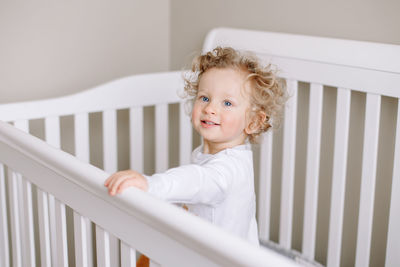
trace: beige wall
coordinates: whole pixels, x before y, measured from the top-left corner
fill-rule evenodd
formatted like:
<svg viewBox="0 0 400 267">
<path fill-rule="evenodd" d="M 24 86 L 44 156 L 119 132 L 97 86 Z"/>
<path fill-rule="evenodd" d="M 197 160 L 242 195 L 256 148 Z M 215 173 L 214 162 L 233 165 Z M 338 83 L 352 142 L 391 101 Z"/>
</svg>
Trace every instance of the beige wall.
<svg viewBox="0 0 400 267">
<path fill-rule="evenodd" d="M 0 103 L 37 99 L 58 96 L 76 92 L 116 78 L 137 73 L 168 70 L 169 65 L 169 1 L 152 0 L 148 1 L 130 1 L 126 0 L 112 1 L 91 1 L 0 1 Z"/>
</svg>

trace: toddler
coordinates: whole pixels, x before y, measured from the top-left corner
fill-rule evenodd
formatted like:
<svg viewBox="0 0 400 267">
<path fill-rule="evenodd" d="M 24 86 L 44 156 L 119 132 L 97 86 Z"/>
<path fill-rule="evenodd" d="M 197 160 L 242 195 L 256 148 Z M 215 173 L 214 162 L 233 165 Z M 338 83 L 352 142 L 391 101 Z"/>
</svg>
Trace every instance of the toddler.
<svg viewBox="0 0 400 267">
<path fill-rule="evenodd" d="M 276 77 L 269 67 L 262 67 L 256 58 L 227 47 L 223 48 L 217 47 L 212 51 L 195 58 L 193 62 L 191 76 L 185 78 L 185 91 L 193 103 L 191 118 L 194 129 L 202 136 L 202 144 L 192 152 L 191 164 L 170 169 L 165 172 L 147 176 L 132 170 L 118 172 L 109 177 L 104 184 L 112 196 L 131 186 L 136 187 L 168 202 L 185 204 L 190 212 L 215 224 L 255 244 L 259 244 L 257 230 L 252 151 L 249 143 L 255 143 L 259 135 L 278 123 L 286 98 L 285 83 Z"/>
</svg>

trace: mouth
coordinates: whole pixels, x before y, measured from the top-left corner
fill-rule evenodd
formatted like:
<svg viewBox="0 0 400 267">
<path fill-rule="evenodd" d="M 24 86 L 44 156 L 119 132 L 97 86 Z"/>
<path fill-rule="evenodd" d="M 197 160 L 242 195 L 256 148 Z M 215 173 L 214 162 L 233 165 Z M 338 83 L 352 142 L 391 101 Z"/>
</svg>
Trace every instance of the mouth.
<svg viewBox="0 0 400 267">
<path fill-rule="evenodd" d="M 219 126 L 220 124 L 210 121 L 206 120 L 201 120 L 201 123 L 203 127 L 208 127 Z"/>
</svg>

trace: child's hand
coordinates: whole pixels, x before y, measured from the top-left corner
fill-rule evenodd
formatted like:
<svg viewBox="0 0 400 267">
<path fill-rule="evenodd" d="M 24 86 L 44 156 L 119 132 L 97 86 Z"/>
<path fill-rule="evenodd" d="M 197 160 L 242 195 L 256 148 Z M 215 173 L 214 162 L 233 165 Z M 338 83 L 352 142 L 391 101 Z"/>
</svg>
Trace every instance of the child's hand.
<svg viewBox="0 0 400 267">
<path fill-rule="evenodd" d="M 109 193 L 112 197 L 113 196 L 118 193 L 120 193 L 127 188 L 132 186 L 140 189 L 144 191 L 148 191 L 148 186 L 147 181 L 143 175 L 135 171 L 131 170 L 127 170 L 123 171 L 117 172 L 112 175 L 105 181 L 104 186 L 108 187 Z"/>
</svg>

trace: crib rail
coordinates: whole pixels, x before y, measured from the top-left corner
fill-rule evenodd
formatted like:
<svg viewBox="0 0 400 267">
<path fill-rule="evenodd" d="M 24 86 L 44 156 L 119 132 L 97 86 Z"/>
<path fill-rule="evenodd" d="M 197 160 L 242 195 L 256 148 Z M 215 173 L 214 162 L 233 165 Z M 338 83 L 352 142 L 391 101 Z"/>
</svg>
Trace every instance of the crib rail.
<svg viewBox="0 0 400 267">
<path fill-rule="evenodd" d="M 113 81 L 86 91 L 71 95 L 62 97 L 43 100 L 14 103 L 4 104 L 0 105 L 0 119 L 4 121 L 16 121 L 22 119 L 31 119 L 51 117 L 75 114 L 82 114 L 102 111 L 161 104 L 175 103 L 182 100 L 179 96 L 183 89 L 182 72 L 171 72 L 135 75 Z"/>
<path fill-rule="evenodd" d="M 126 246 L 135 248 L 148 255 L 156 262 L 164 266 L 217 266 L 221 265 L 238 266 L 296 266 L 294 263 L 278 254 L 264 249 L 256 249 L 250 244 L 235 237 L 225 233 L 213 226 L 173 206 L 159 201 L 136 189 L 129 189 L 127 193 L 117 197 L 109 198 L 103 184 L 108 174 L 95 167 L 88 165 L 68 154 L 52 147 L 42 141 L 19 130 L 4 122 L 0 122 L 0 159 L 2 166 L 6 165 L 10 176 L 8 182 L 14 184 L 17 180 L 16 175 L 22 175 L 26 180 L 36 185 L 42 192 L 56 196 L 56 201 L 69 206 L 77 213 L 90 219 L 100 228 L 118 237 Z M 19 235 L 11 240 L 12 261 L 15 266 L 24 266 L 28 263 L 23 261 L 20 241 L 26 240 L 26 236 Z M 67 266 L 63 257 L 66 244 L 66 240 L 57 238 L 58 260 L 56 266 Z M 108 266 L 106 261 L 110 256 L 99 256 L 100 252 L 109 255 L 107 243 L 102 245 L 103 252 L 98 250 L 98 266 Z M 6 251 L 8 241 L 4 239 L 4 223 L 2 229 L 1 251 Z M 49 259 L 43 256 L 41 266 L 50 266 Z M 9 265 L 2 254 L 2 266 Z M 11 217 L 18 221 L 19 215 L 14 213 Z M 2 181 L 4 185 L 4 172 L 1 168 Z M 124 257 L 131 257 L 129 253 L 122 253 Z M 12 229 L 12 233 L 18 234 L 18 229 Z M 125 258 L 120 262 L 133 262 Z M 2 212 L 4 213 L 4 203 L 2 198 Z M 4 187 L 1 195 L 4 199 Z M 49 235 L 49 231 L 40 229 Z M 61 226 L 58 221 L 56 225 Z M 20 227 L 15 223 L 16 228 Z"/>
</svg>

